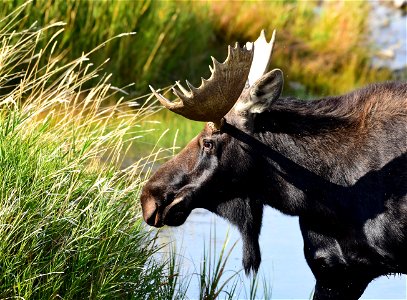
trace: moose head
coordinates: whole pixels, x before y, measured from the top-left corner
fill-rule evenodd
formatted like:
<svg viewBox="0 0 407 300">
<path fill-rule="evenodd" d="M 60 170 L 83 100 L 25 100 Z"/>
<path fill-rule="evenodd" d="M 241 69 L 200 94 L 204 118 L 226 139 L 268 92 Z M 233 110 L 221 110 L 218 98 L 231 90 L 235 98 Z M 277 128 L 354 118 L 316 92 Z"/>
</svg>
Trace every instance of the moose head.
<svg viewBox="0 0 407 300">
<path fill-rule="evenodd" d="M 236 129 L 250 137 L 254 130 L 255 117 L 266 110 L 281 95 L 283 84 L 283 73 L 278 68 L 266 73 L 272 52 L 275 32 L 268 43 L 263 30 L 255 43 L 248 43 L 242 47 L 237 44 L 233 47 L 229 46 L 227 59 L 222 64 L 212 57 L 213 65 L 210 69 L 212 74 L 208 80 L 202 78 L 202 84 L 197 88 L 187 82 L 189 89 L 184 88 L 178 81 L 172 90 L 179 100 L 173 103 L 150 86 L 153 93 L 166 108 L 191 120 L 207 122 L 204 128 L 180 153 L 160 167 L 144 186 L 141 196 L 141 202 L 144 220 L 151 226 L 160 227 L 164 225 L 177 226 L 184 223 L 194 208 L 204 208 L 227 219 L 239 229 L 243 240 L 243 264 L 246 272 L 257 271 L 261 260 L 258 239 L 261 227 L 263 208 L 262 180 L 257 173 L 261 167 L 249 144 L 242 139 L 233 138 Z"/>
</svg>

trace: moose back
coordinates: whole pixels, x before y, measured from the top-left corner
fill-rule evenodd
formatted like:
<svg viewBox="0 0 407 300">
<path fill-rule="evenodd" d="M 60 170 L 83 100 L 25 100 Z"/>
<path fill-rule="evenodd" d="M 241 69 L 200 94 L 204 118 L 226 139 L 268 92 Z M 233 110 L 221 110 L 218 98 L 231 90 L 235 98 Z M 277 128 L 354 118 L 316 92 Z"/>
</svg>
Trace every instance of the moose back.
<svg viewBox="0 0 407 300">
<path fill-rule="evenodd" d="M 153 227 L 183 225 L 193 208 L 204 208 L 225 218 L 239 229 L 243 242 L 243 265 L 247 273 L 258 270 L 261 259 L 258 240 L 262 223 L 263 207 L 268 205 L 286 214 L 299 216 L 306 260 L 316 279 L 314 299 L 358 299 L 373 278 L 391 273 L 407 273 L 407 82 L 376 83 L 347 94 L 308 101 L 281 97 L 283 85 L 283 73 L 278 68 L 266 73 L 271 55 L 274 37 L 268 43 L 263 31 L 257 41 L 241 47 L 237 44 L 228 48 L 228 56 L 223 64 L 213 59 L 212 75 L 197 88 L 187 82 L 188 90 L 178 82 L 172 90 L 179 100 L 172 102 L 153 89 L 153 93 L 165 107 L 192 120 L 207 122 L 202 132 L 196 137 L 177 155 L 158 169 L 142 189 L 141 202 L 144 220 Z"/>
</svg>

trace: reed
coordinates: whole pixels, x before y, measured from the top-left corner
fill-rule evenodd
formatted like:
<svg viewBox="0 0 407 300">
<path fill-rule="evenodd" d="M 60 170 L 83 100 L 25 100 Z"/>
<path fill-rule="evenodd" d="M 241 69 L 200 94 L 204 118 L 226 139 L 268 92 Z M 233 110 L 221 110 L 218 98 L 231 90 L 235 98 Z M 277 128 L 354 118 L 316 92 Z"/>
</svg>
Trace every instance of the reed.
<svg viewBox="0 0 407 300">
<path fill-rule="evenodd" d="M 227 264 L 231 254 L 235 249 L 237 241 L 229 246 L 229 233 L 227 232 L 222 245 L 219 250 L 216 241 L 217 241 L 215 224 L 214 223 L 210 233 L 208 247 L 205 242 L 203 256 L 198 273 L 196 274 L 199 282 L 199 299 L 207 300 L 224 299 L 271 299 L 271 289 L 269 284 L 263 276 L 262 288 L 259 291 L 259 282 L 260 274 L 250 274 L 250 286 L 246 287 L 242 284 L 243 281 L 242 276 L 244 276 L 243 269 L 237 270 L 229 270 Z"/>
<path fill-rule="evenodd" d="M 160 249 L 154 236 L 145 229 L 137 201 L 142 185 L 159 150 L 123 169 L 119 169 L 126 151 L 132 142 L 142 137 L 141 120 L 155 111 L 154 104 L 150 99 L 146 99 L 142 107 L 136 110 L 128 108 L 136 103 L 131 101 L 124 103 L 118 97 L 118 90 L 109 83 L 109 76 L 98 76 L 100 67 L 94 68 L 89 61 L 90 52 L 66 64 L 61 64 L 56 47 L 58 35 L 44 41 L 47 31 L 62 32 L 63 28 L 60 22 L 39 28 L 34 25 L 24 30 L 17 30 L 20 12 L 24 10 L 24 6 L 1 20 L 0 39 L 0 109 L 0 298 L 39 299 L 171 299 L 174 292 L 169 281 L 173 276 L 174 264 L 153 259 L 153 255 Z M 90 88 L 84 88 L 87 82 L 98 77 L 98 84 Z M 108 104 L 113 94 L 118 100 L 113 106 Z M 38 47 L 39 43 L 44 43 L 46 47 Z"/>
<path fill-rule="evenodd" d="M 199 299 L 211 300 L 218 299 L 223 293 L 226 299 L 232 299 L 237 293 L 238 279 L 237 275 L 240 273 L 233 271 L 228 271 L 226 268 L 227 261 L 236 244 L 235 242 L 227 252 L 228 236 L 225 237 L 225 241 L 220 251 L 219 256 L 216 252 L 216 246 L 215 242 L 216 238 L 216 231 L 214 231 L 214 236 L 210 239 L 213 241 L 209 246 L 208 250 L 204 249 L 204 256 L 200 267 L 199 278 L 200 283 Z M 228 283 L 232 283 L 230 287 L 226 287 Z M 211 238 L 212 234 L 210 234 Z"/>
</svg>

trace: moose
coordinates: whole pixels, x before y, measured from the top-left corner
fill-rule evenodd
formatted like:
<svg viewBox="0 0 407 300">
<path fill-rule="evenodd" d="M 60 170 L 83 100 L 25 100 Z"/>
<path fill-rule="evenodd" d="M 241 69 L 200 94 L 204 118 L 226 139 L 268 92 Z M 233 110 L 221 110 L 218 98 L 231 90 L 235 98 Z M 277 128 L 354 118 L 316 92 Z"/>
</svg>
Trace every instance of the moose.
<svg viewBox="0 0 407 300">
<path fill-rule="evenodd" d="M 178 99 L 172 102 L 150 86 L 154 95 L 166 108 L 191 120 L 206 122 L 203 130 L 179 153 L 160 167 L 144 186 L 141 193 L 143 219 L 151 226 L 178 226 L 184 223 L 194 208 L 204 208 L 226 219 L 238 228 L 243 240 L 243 266 L 246 273 L 257 272 L 261 259 L 258 239 L 262 225 L 263 206 L 268 205 L 288 215 L 299 216 L 299 223 L 304 243 L 305 258 L 316 279 L 316 284 L 313 299 L 359 299 L 370 281 L 382 275 L 407 272 L 407 82 L 376 83 L 340 96 L 332 96 L 314 100 L 302 100 L 291 97 L 281 97 L 285 77 L 280 69 L 268 70 L 275 34 L 268 42 L 263 31 L 253 44 L 229 46 L 227 59 L 222 64 L 213 58 L 210 79 L 204 79 L 198 88 L 187 82 L 188 90 L 177 81 L 171 90 Z"/>
</svg>

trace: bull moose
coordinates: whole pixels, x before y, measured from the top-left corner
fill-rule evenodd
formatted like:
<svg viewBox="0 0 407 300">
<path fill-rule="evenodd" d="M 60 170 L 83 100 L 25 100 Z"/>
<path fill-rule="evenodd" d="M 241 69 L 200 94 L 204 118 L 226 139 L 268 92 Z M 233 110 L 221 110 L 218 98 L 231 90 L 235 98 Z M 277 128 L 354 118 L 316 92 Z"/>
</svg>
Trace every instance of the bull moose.
<svg viewBox="0 0 407 300">
<path fill-rule="evenodd" d="M 304 243 L 305 258 L 316 279 L 316 284 L 313 299 L 358 299 L 371 281 L 378 276 L 394 273 L 407 273 L 407 134 L 407 82 L 376 83 L 343 95 L 307 101 L 281 95 L 283 87 L 283 73 L 279 68 L 267 72 L 275 36 L 268 43 L 263 30 L 256 42 L 240 46 L 229 47 L 227 59 L 221 64 L 212 57 L 211 77 L 196 88 L 187 81 L 188 90 L 177 81 L 172 90 L 179 100 L 170 101 L 151 87 L 153 93 L 166 108 L 191 120 L 207 122 L 203 130 L 177 155 L 160 167 L 144 186 L 140 197 L 144 219 L 149 225 L 160 227 L 164 225 L 177 226 L 183 224 L 193 208 L 204 208 L 226 219 L 236 226 L 241 234 L 243 243 L 243 265 L 246 273 L 258 270 L 261 258 L 258 240 L 261 228 L 264 205 L 269 205 L 286 214 L 298 216 Z"/>
</svg>

